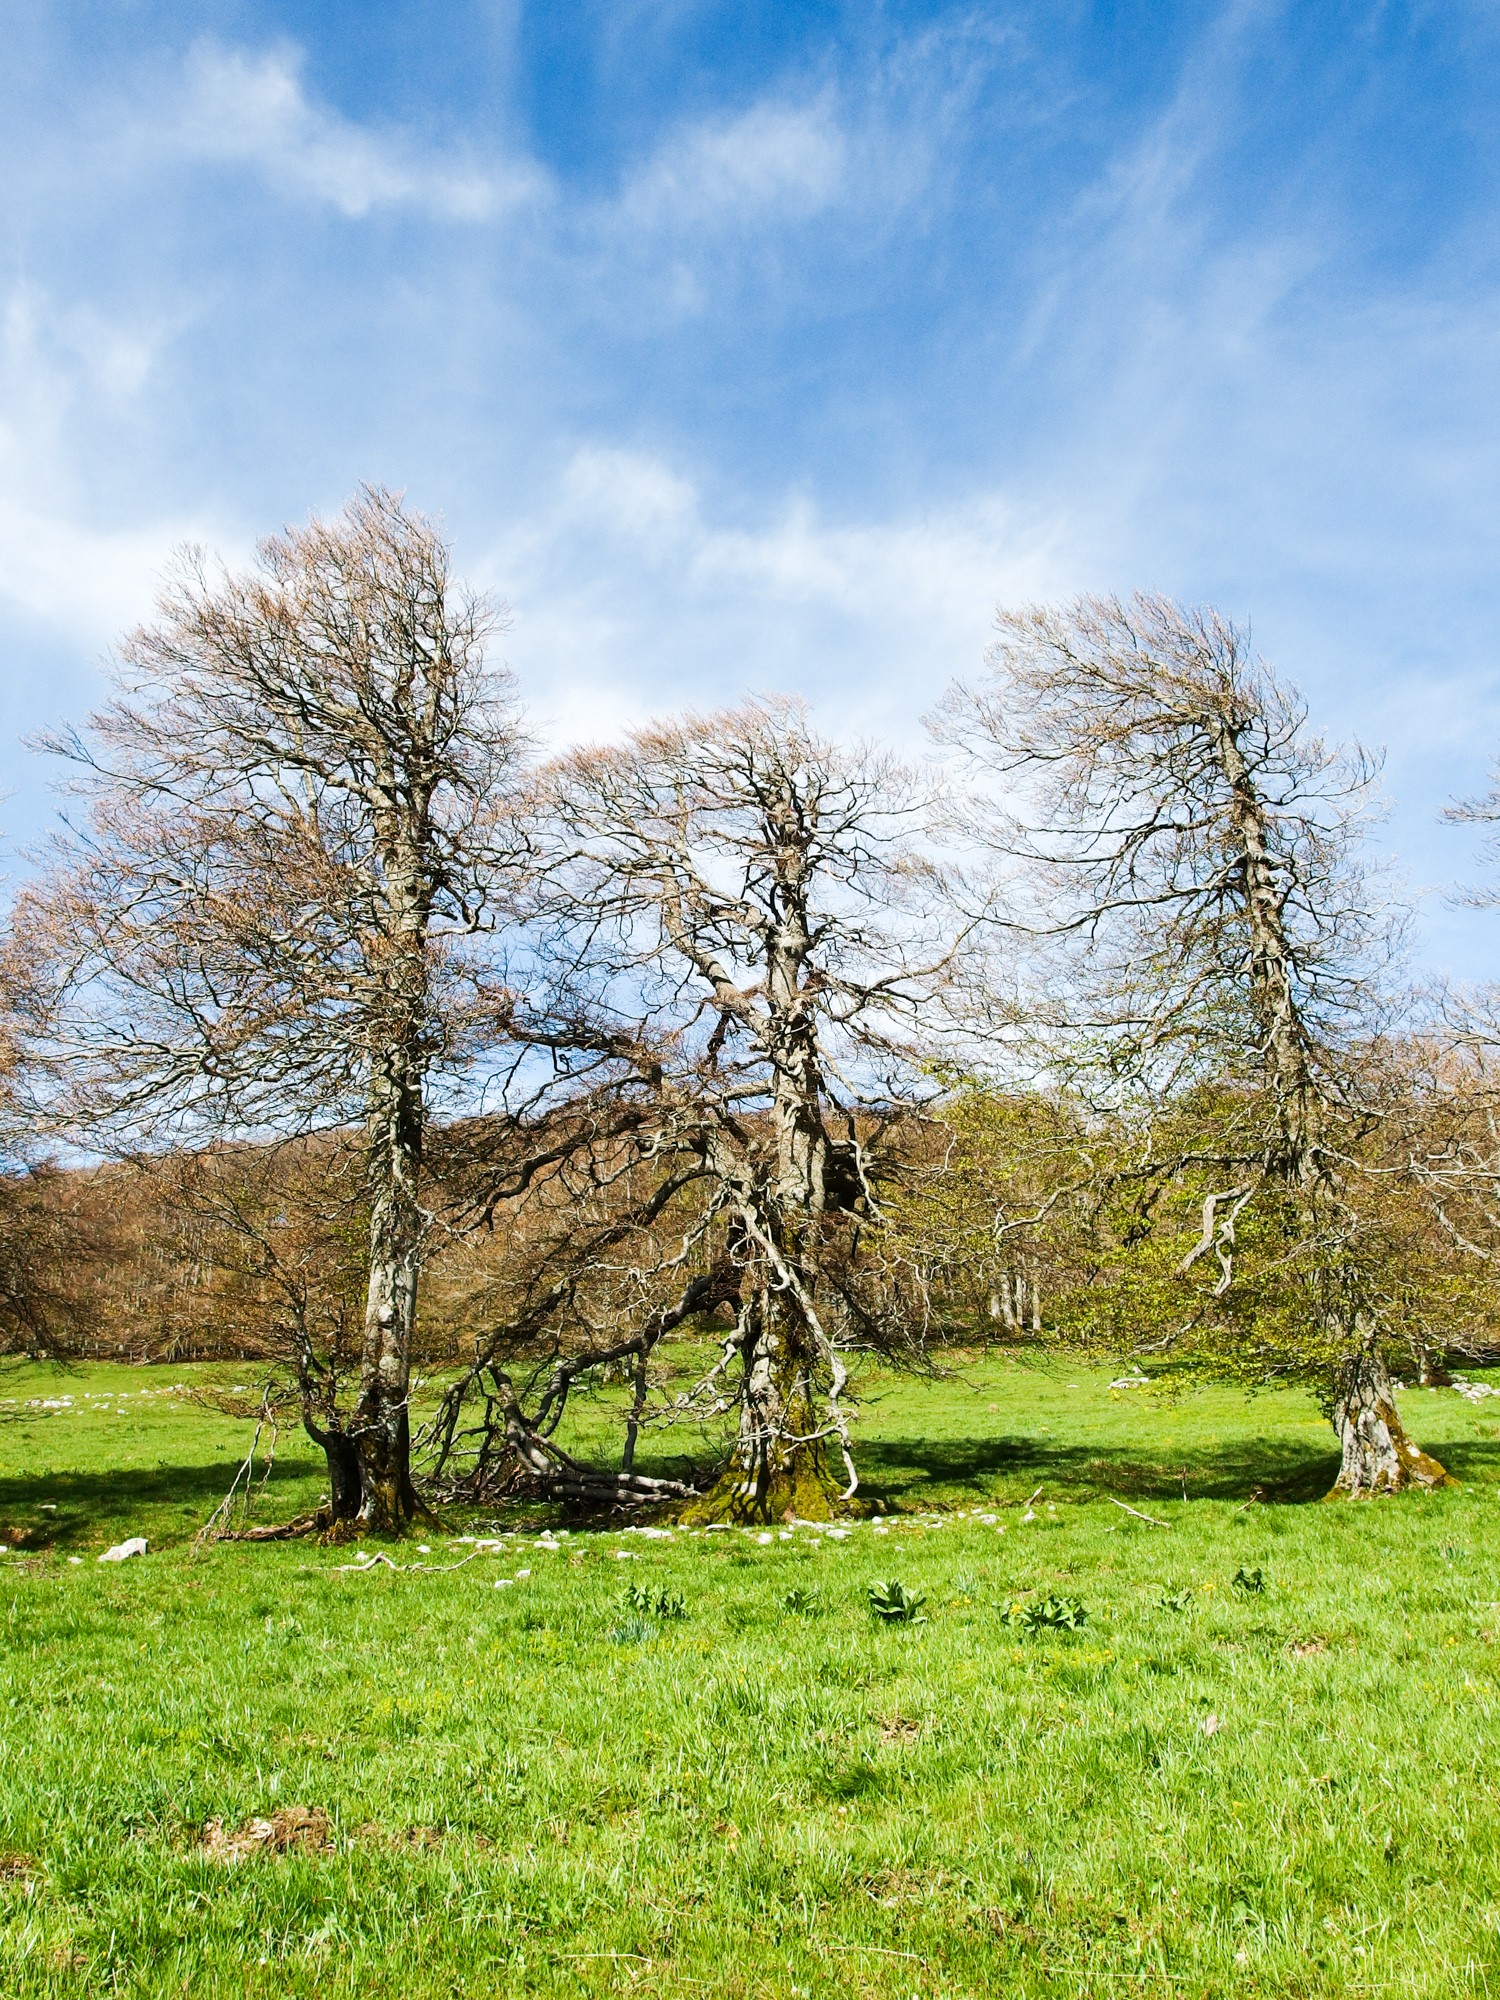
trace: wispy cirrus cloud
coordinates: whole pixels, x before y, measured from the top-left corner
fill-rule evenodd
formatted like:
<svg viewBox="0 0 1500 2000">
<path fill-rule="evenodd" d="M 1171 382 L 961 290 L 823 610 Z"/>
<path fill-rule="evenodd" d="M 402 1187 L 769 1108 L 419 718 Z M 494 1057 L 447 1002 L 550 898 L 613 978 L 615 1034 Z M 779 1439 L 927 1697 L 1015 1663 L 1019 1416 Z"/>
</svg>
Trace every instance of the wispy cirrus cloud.
<svg viewBox="0 0 1500 2000">
<path fill-rule="evenodd" d="M 927 0 L 871 11 L 789 9 L 752 35 L 707 7 L 424 8 L 415 0 L 302 9 L 297 47 L 266 0 L 235 0 L 235 38 L 203 39 L 161 0 L 114 11 L 111 40 L 82 0 L 52 0 L 0 93 L 0 258 L 0 627 L 15 687 L 45 705 L 53 661 L 85 656 L 140 609 L 163 551 L 185 529 L 231 549 L 374 476 L 447 513 L 461 563 L 482 569 L 517 611 L 509 649 L 554 735 L 598 735 L 661 706 L 722 700 L 747 687 L 805 689 L 835 728 L 888 729 L 903 739 L 946 679 L 977 664 L 996 600 L 1145 585 L 1223 604 L 1304 687 L 1329 727 L 1392 741 L 1393 829 L 1430 880 L 1434 804 L 1478 783 L 1500 723 L 1493 543 L 1500 521 L 1500 256 L 1494 251 L 1500 156 L 1487 113 L 1500 47 L 1422 7 L 1171 6 L 1128 37 L 1094 11 Z M 421 50 L 410 76 L 391 74 L 391 49 Z"/>
<path fill-rule="evenodd" d="M 434 152 L 400 129 L 382 131 L 350 119 L 315 98 L 305 86 L 301 52 L 289 42 L 256 51 L 204 39 L 191 48 L 184 67 L 179 111 L 161 127 L 161 144 L 178 157 L 245 167 L 282 195 L 330 205 L 352 219 L 385 207 L 410 206 L 454 222 L 486 223 L 539 196 L 546 180 L 534 163 L 521 158 L 484 161 Z"/>
<path fill-rule="evenodd" d="M 826 99 L 807 104 L 760 101 L 731 116 L 698 121 L 672 133 L 626 181 L 616 211 L 624 225 L 644 231 L 751 225 L 810 217 L 824 211 L 845 193 L 850 147 L 831 103 Z"/>
</svg>

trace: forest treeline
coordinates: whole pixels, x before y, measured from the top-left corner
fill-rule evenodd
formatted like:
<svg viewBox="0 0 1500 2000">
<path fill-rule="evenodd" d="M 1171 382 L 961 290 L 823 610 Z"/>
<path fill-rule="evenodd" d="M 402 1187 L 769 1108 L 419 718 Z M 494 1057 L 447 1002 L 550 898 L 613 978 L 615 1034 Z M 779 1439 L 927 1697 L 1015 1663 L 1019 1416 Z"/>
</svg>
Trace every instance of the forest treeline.
<svg viewBox="0 0 1500 2000">
<path fill-rule="evenodd" d="M 1398 897 L 1368 856 L 1375 762 L 1317 736 L 1298 697 L 1220 615 L 1145 596 L 1002 611 L 982 674 L 939 700 L 917 757 L 830 739 L 787 697 L 650 723 L 615 744 L 541 756 L 494 650 L 502 614 L 455 579 L 441 534 L 391 494 L 365 490 L 337 518 L 271 537 L 242 574 L 185 551 L 150 622 L 120 644 L 114 698 L 82 728 L 49 738 L 78 802 L 15 895 L 0 971 L 0 1339 L 13 1354 L 252 1358 L 328 1457 L 329 1500 L 301 1529 L 399 1530 L 447 1500 L 530 1492 L 610 1506 L 671 1503 L 692 1519 L 818 1518 L 856 1501 L 858 1385 L 869 1368 L 941 1366 L 989 1339 L 1064 1346 L 1184 1374 L 1310 1386 L 1338 1431 L 1343 1493 L 1388 1493 L 1447 1477 L 1401 1425 L 1393 1385 L 1500 1347 L 1492 1269 L 1500 1248 L 1492 999 L 1410 988 Z M 613 1455 L 573 1456 L 558 1435 L 571 1396 L 606 1379 L 618 1387 Z M 413 1430 L 415 1368 L 437 1377 Z M 1495 797 L 1453 809 L 1480 822 L 1500 816 Z"/>
</svg>

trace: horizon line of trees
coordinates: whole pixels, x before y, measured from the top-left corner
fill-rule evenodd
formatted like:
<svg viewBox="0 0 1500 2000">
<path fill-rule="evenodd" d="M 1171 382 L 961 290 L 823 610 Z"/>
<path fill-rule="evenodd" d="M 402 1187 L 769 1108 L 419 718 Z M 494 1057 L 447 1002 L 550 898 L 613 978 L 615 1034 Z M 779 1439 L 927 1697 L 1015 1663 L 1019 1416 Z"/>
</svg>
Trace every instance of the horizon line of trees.
<svg viewBox="0 0 1500 2000">
<path fill-rule="evenodd" d="M 1365 852 L 1375 761 L 1320 739 L 1298 698 L 1220 615 L 1141 595 L 1001 612 L 983 677 L 943 698 L 927 763 L 826 740 L 787 696 L 647 724 L 617 744 L 538 756 L 509 676 L 488 658 L 503 615 L 456 580 L 439 531 L 388 492 L 365 488 L 339 516 L 269 538 L 243 575 L 184 551 L 150 623 L 119 646 L 115 698 L 82 729 L 47 738 L 82 806 L 16 893 L 0 970 L 0 1341 L 14 1353 L 61 1352 L 123 1328 L 218 1339 L 276 1360 L 301 1421 L 328 1458 L 329 1501 L 300 1528 L 401 1531 L 445 1498 L 533 1491 L 599 1504 L 673 1503 L 693 1519 L 822 1518 L 855 1498 L 857 1369 L 922 1366 L 981 1338 L 1057 1341 L 1237 1380 L 1308 1383 L 1338 1431 L 1341 1492 L 1382 1494 L 1447 1478 L 1401 1425 L 1393 1378 L 1500 1342 L 1490 1269 L 1500 1252 L 1493 998 L 1415 997 L 1402 983 L 1400 907 Z M 622 1385 L 614 1462 L 575 1457 L 558 1435 L 571 1398 L 604 1380 Z M 435 1413 L 412 1433 L 413 1364 L 421 1353 L 446 1366 Z M 677 1426 L 707 1443 L 672 1465 L 637 1448 Z M 1500 821 L 1500 793 L 1454 813 Z"/>
</svg>

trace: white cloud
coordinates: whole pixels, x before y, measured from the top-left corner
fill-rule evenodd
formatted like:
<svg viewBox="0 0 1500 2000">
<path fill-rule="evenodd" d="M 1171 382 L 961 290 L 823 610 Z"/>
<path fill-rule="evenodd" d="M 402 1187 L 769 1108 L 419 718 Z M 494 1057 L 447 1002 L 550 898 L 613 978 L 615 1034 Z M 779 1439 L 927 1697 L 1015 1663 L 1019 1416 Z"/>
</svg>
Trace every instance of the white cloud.
<svg viewBox="0 0 1500 2000">
<path fill-rule="evenodd" d="M 186 93 L 179 118 L 164 134 L 169 150 L 198 159 L 243 165 L 259 172 L 279 192 L 332 205 L 348 217 L 360 218 L 381 207 L 406 203 L 457 221 L 484 221 L 537 194 L 542 180 L 535 166 L 519 161 L 482 166 L 426 153 L 401 132 L 376 133 L 310 98 L 302 81 L 300 52 L 288 44 L 256 52 L 203 40 L 190 52 L 185 72 Z"/>
<path fill-rule="evenodd" d="M 156 582 L 173 547 L 191 535 L 166 524 L 135 529 L 96 530 L 29 505 L 12 492 L 0 492 L 0 601 L 92 650 L 100 649 L 149 612 Z"/>
<path fill-rule="evenodd" d="M 676 133 L 624 186 L 620 203 L 621 218 L 636 228 L 650 229 L 758 222 L 768 218 L 798 218 L 817 214 L 838 199 L 844 188 L 848 149 L 845 137 L 827 103 L 799 106 L 762 101 L 732 118 L 702 122 Z"/>
<path fill-rule="evenodd" d="M 649 454 L 597 447 L 577 453 L 559 479 L 551 503 L 500 536 L 484 568 L 513 604 L 517 620 L 508 650 L 549 739 L 600 739 L 665 708 L 730 700 L 749 691 L 805 692 L 836 734 L 893 731 L 911 748 L 921 741 L 916 722 L 952 678 L 978 668 L 996 603 L 1050 595 L 1079 585 L 1065 520 L 1029 514 L 998 492 L 887 522 L 836 522 L 794 497 L 769 519 L 750 526 L 714 522 L 691 481 Z"/>
<path fill-rule="evenodd" d="M 188 537 L 185 523 L 94 525 L 99 510 L 89 505 L 91 440 L 108 460 L 114 424 L 129 419 L 152 373 L 160 331 L 117 322 L 85 306 L 58 302 L 36 287 L 23 283 L 11 289 L 0 308 L 0 604 L 95 651 L 148 609 L 156 577 L 172 545 Z"/>
</svg>

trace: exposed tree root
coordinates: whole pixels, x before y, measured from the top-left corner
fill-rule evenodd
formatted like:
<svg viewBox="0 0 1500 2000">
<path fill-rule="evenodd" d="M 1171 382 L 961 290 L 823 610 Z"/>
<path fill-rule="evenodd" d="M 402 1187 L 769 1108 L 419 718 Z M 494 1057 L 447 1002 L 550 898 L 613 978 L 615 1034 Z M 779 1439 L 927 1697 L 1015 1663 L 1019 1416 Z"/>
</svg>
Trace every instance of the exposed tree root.
<svg viewBox="0 0 1500 2000">
<path fill-rule="evenodd" d="M 216 1539 L 227 1542 L 270 1542 L 292 1540 L 327 1533 L 333 1525 L 331 1516 L 325 1507 L 283 1523 L 262 1525 L 225 1533 Z"/>
</svg>

